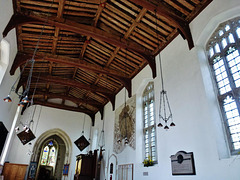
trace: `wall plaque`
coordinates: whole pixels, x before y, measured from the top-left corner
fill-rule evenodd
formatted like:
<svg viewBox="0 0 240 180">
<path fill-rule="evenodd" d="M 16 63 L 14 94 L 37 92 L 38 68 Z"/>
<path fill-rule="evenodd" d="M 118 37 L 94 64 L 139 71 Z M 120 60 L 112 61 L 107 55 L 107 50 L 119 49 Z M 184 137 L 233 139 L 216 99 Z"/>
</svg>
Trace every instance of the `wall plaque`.
<svg viewBox="0 0 240 180">
<path fill-rule="evenodd" d="M 193 152 L 190 152 L 188 153 L 184 151 L 180 151 L 175 154 L 176 155 L 171 155 L 171 161 L 172 171 L 172 175 L 196 175 L 195 167 L 194 163 Z"/>
</svg>

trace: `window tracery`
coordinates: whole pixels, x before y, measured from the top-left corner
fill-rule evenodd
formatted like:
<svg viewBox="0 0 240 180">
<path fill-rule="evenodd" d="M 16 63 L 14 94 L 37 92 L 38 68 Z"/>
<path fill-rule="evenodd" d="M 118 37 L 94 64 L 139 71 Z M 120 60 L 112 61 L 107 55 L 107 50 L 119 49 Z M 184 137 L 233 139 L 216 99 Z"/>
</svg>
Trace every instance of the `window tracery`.
<svg viewBox="0 0 240 180">
<path fill-rule="evenodd" d="M 236 154 L 240 149 L 240 92 L 240 35 L 240 16 L 220 24 L 219 26 L 212 35 L 207 44 L 206 49 L 208 53 L 208 57 L 211 68 L 214 76 L 218 91 L 218 98 L 220 106 L 223 116 L 228 138 L 229 138 L 229 143 L 232 154 Z"/>
</svg>

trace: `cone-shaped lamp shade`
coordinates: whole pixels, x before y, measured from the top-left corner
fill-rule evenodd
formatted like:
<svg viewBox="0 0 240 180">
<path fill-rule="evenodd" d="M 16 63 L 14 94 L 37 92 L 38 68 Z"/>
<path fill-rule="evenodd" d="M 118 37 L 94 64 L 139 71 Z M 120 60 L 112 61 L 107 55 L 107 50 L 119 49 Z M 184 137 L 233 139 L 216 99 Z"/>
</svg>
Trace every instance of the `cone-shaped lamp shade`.
<svg viewBox="0 0 240 180">
<path fill-rule="evenodd" d="M 20 129 L 18 125 L 15 129 L 15 130 L 17 133 Z"/>
<path fill-rule="evenodd" d="M 167 126 L 167 125 L 163 128 L 167 130 L 170 128 Z"/>
<path fill-rule="evenodd" d="M 129 143 L 128 138 L 126 136 L 124 143 L 126 145 Z"/>
<path fill-rule="evenodd" d="M 21 102 L 19 102 L 18 106 L 24 107 L 25 106 L 25 102 L 24 104 L 21 100 Z"/>
<path fill-rule="evenodd" d="M 29 96 L 25 96 L 22 100 L 23 103 L 29 103 L 30 101 L 28 97 Z"/>
<path fill-rule="evenodd" d="M 176 126 L 175 123 L 172 122 L 170 125 L 171 127 Z"/>
<path fill-rule="evenodd" d="M 158 127 L 162 127 L 164 126 L 160 123 L 159 122 Z"/>
<path fill-rule="evenodd" d="M 12 102 L 12 98 L 11 100 L 10 95 L 9 95 L 3 99 L 5 102 Z"/>
</svg>

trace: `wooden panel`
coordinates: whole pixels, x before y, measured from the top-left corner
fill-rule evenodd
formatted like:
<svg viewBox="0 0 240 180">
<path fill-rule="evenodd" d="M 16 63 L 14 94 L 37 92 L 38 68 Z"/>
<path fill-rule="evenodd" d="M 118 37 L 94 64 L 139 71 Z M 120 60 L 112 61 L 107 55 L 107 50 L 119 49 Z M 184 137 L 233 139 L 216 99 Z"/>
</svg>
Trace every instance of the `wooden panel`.
<svg viewBox="0 0 240 180">
<path fill-rule="evenodd" d="M 5 163 L 3 168 L 3 172 L 4 180 L 24 180 L 24 179 L 28 165 L 22 164 Z"/>
</svg>

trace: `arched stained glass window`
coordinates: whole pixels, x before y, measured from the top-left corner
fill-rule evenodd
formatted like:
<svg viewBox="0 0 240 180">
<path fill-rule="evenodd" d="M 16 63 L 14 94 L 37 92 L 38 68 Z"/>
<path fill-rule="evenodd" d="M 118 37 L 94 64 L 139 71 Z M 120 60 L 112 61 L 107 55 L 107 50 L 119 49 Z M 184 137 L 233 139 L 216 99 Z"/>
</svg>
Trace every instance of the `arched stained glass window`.
<svg viewBox="0 0 240 180">
<path fill-rule="evenodd" d="M 49 141 L 45 147 L 44 146 L 41 158 L 41 165 L 52 166 L 54 167 L 56 163 L 56 148 L 53 142 L 51 141 Z"/>
<path fill-rule="evenodd" d="M 54 166 L 56 157 L 56 151 L 55 147 L 51 147 L 48 160 L 48 165 L 50 166 Z"/>
<path fill-rule="evenodd" d="M 218 98 L 219 102 L 222 112 L 227 133 L 227 137 L 229 138 L 229 143 L 232 154 L 236 154 L 240 149 L 240 92 L 240 17 L 238 17 L 225 22 L 220 25 L 212 35 L 207 45 L 206 49 L 208 53 L 209 61 L 216 83 L 218 91 Z"/>
<path fill-rule="evenodd" d="M 46 146 L 43 151 L 42 156 L 41 165 L 47 165 L 47 161 L 49 152 L 49 148 L 50 147 Z"/>
</svg>

